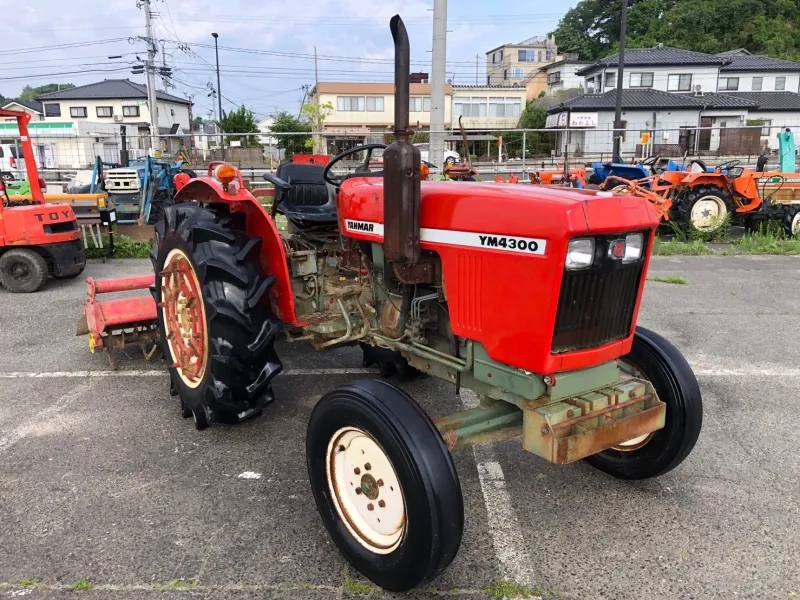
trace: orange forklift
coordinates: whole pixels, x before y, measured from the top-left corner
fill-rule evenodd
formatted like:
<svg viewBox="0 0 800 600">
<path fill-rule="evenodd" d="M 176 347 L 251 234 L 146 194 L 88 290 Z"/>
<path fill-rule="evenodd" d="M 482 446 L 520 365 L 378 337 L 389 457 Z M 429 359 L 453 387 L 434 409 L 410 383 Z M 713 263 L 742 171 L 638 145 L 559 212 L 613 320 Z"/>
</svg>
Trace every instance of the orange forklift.
<svg viewBox="0 0 800 600">
<path fill-rule="evenodd" d="M 77 219 L 70 205 L 45 203 L 43 192 L 45 185 L 39 175 L 27 127 L 31 115 L 23 112 L 0 109 L 0 117 L 16 117 L 31 193 L 31 200 L 11 201 L 4 182 L 0 182 L 0 285 L 12 293 L 26 293 L 35 292 L 43 286 L 49 275 L 58 278 L 75 278 L 85 269 L 86 260 Z"/>
</svg>

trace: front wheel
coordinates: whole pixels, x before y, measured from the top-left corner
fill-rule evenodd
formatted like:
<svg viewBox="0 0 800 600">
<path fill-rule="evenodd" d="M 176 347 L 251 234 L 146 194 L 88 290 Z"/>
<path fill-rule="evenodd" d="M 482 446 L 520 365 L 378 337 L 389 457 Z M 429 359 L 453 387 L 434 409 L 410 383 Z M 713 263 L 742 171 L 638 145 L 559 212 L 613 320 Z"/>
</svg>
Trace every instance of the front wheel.
<svg viewBox="0 0 800 600">
<path fill-rule="evenodd" d="M 685 358 L 672 344 L 658 334 L 641 327 L 637 327 L 630 353 L 620 359 L 621 367 L 637 377 L 650 380 L 660 400 L 666 404 L 665 427 L 648 435 L 639 437 L 620 444 L 616 447 L 591 456 L 585 459 L 591 466 L 620 479 L 636 480 L 659 476 L 675 468 L 689 455 L 699 436 L 702 423 L 702 399 L 698 383 L 692 370 Z"/>
<path fill-rule="evenodd" d="M 12 293 L 29 293 L 34 292 L 41 288 L 47 280 L 48 274 L 47 264 L 42 256 L 33 250 L 25 248 L 11 249 L 0 256 L 0 284 Z"/>
<path fill-rule="evenodd" d="M 783 230 L 786 237 L 791 238 L 800 237 L 800 207 L 794 205 L 790 205 L 784 208 L 784 209 L 781 221 Z"/>
<path fill-rule="evenodd" d="M 307 462 L 311 487 L 323 522 L 344 557 L 361 573 L 384 589 L 397 592 L 407 591 L 436 577 L 451 563 L 459 548 L 463 529 L 463 502 L 459 480 L 449 452 L 434 424 L 410 396 L 387 382 L 364 380 L 345 385 L 328 393 L 318 402 L 311 415 L 306 438 Z"/>
</svg>

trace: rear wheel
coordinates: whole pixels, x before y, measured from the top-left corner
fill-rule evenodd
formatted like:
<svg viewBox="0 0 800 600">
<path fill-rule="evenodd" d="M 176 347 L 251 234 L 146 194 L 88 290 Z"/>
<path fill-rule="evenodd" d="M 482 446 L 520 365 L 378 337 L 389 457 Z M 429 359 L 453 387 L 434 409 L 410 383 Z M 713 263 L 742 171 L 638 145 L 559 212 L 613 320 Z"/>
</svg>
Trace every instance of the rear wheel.
<svg viewBox="0 0 800 600">
<path fill-rule="evenodd" d="M 180 398 L 183 415 L 191 411 L 198 429 L 217 423 L 236 423 L 259 414 L 265 405 L 273 400 L 271 380 L 282 368 L 274 349 L 274 341 L 282 325 L 271 313 L 266 294 L 274 278 L 262 276 L 259 271 L 260 239 L 248 239 L 243 233 L 242 224 L 222 206 L 213 208 L 186 203 L 166 208 L 163 220 L 156 225 L 158 248 L 151 256 L 157 276 L 154 293 L 157 304 L 157 318 L 164 356 L 169 365 L 172 387 Z"/>
<path fill-rule="evenodd" d="M 307 462 L 311 486 L 322 520 L 344 557 L 360 572 L 382 588 L 397 592 L 406 591 L 436 577 L 451 563 L 459 548 L 463 529 L 463 503 L 460 485 L 451 457 L 438 431 L 426 413 L 404 392 L 383 381 L 365 380 L 345 385 L 328 393 L 318 402 L 311 415 L 306 438 Z"/>
<path fill-rule="evenodd" d="M 0 257 L 0 284 L 12 293 L 29 293 L 34 292 L 41 288 L 47 280 L 48 270 L 46 262 L 40 254 L 30 249 L 22 248 L 9 250 Z"/>
<path fill-rule="evenodd" d="M 727 191 L 715 186 L 707 185 L 688 190 L 675 200 L 670 211 L 670 220 L 674 221 L 683 230 L 688 230 L 692 228 L 704 233 L 714 233 L 724 228 L 729 215 L 732 216 L 735 210 L 731 196 Z"/>
<path fill-rule="evenodd" d="M 662 475 L 679 465 L 690 453 L 698 439 L 702 423 L 702 399 L 698 383 L 687 361 L 673 345 L 658 334 L 641 327 L 637 327 L 630 353 L 620 359 L 622 368 L 630 371 L 633 375 L 650 381 L 660 400 L 666 404 L 665 427 L 652 433 L 626 441 L 613 448 L 585 458 L 586 462 L 598 469 L 620 479 L 638 480 Z"/>
<path fill-rule="evenodd" d="M 800 237 L 800 206 L 790 205 L 784 208 L 783 215 L 781 220 L 783 231 L 787 238 Z"/>
</svg>

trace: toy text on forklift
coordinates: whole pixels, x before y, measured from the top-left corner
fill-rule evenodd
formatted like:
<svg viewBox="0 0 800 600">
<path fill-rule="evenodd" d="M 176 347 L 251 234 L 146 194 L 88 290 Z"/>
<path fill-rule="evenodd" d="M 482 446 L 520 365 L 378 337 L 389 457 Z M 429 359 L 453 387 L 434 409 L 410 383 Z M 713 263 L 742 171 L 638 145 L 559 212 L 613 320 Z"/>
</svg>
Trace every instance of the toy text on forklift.
<svg viewBox="0 0 800 600">
<path fill-rule="evenodd" d="M 521 436 L 524 449 L 560 465 L 582 459 L 618 479 L 640 479 L 662 475 L 680 464 L 693 449 L 702 425 L 701 395 L 694 374 L 679 351 L 656 333 L 635 326 L 658 219 L 654 206 L 641 198 L 552 186 L 493 186 L 420 181 L 420 151 L 409 143 L 409 43 L 403 21 L 396 15 L 389 23 L 395 46 L 395 130 L 393 143 L 385 150 L 381 172 L 367 158 L 352 174 L 336 177 L 331 172 L 348 152 L 338 155 L 325 167 L 311 165 L 336 187 L 332 201 L 327 185 L 306 173 L 293 182 L 269 176 L 276 189 L 276 210 L 288 219 L 288 231 L 279 233 L 272 219 L 244 186 L 240 172 L 227 163 L 212 163 L 205 178 L 176 177 L 176 200 L 156 226 L 158 248 L 151 254 L 155 272 L 152 312 L 180 411 L 201 429 L 215 423 L 236 423 L 260 414 L 273 399 L 271 381 L 283 368 L 274 346 L 278 335 L 309 342 L 316 350 L 361 344 L 365 364 L 378 364 L 383 375 L 430 374 L 479 394 L 480 406 L 434 420 L 405 392 L 382 380 L 357 381 L 325 393 L 310 417 L 306 441 L 308 474 L 320 516 L 342 554 L 359 571 L 382 588 L 403 592 L 434 578 L 450 564 L 459 549 L 464 523 L 462 493 L 450 452 L 472 445 Z M 144 327 L 141 313 L 131 317 Z"/>
<path fill-rule="evenodd" d="M 44 285 L 49 275 L 58 278 L 75 278 L 83 272 L 86 261 L 79 226 L 71 206 L 67 204 L 45 203 L 44 195 L 45 183 L 39 176 L 27 127 L 31 117 L 28 113 L 0 108 L 0 117 L 16 118 L 24 160 L 30 199 L 14 200 L 7 193 L 5 180 L 0 182 L 0 285 L 11 292 L 20 293 L 35 292 Z"/>
</svg>

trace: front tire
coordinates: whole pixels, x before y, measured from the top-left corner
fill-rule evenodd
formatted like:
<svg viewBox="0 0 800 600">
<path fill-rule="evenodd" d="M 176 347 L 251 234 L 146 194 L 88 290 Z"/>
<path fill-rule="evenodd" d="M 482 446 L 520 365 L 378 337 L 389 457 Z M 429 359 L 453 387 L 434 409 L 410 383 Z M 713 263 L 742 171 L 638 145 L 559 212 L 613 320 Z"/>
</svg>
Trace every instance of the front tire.
<svg viewBox="0 0 800 600">
<path fill-rule="evenodd" d="M 781 223 L 784 233 L 787 238 L 793 238 L 800 237 L 800 206 L 792 205 L 784 207 Z"/>
<path fill-rule="evenodd" d="M 689 455 L 699 436 L 702 424 L 702 399 L 698 383 L 686 359 L 672 344 L 658 334 L 641 327 L 637 327 L 630 353 L 619 359 L 634 369 L 637 375 L 651 382 L 660 400 L 666 404 L 665 426 L 643 439 L 629 441 L 615 449 L 606 450 L 585 459 L 591 466 L 620 479 L 637 480 L 660 476 L 675 468 Z"/>
<path fill-rule="evenodd" d="M 463 529 L 463 503 L 460 484 L 449 452 L 433 422 L 409 395 L 388 383 L 374 380 L 363 380 L 342 386 L 328 393 L 318 402 L 311 415 L 306 438 L 307 462 L 311 487 L 323 522 L 341 552 L 351 565 L 381 588 L 396 592 L 404 592 L 433 579 L 451 563 L 459 548 Z"/>
<path fill-rule="evenodd" d="M 274 349 L 274 341 L 282 325 L 271 313 L 266 294 L 274 278 L 262 276 L 259 271 L 260 239 L 248 239 L 243 232 L 243 225 L 221 205 L 211 209 L 191 202 L 165 208 L 164 219 L 156 225 L 158 248 L 151 256 L 156 274 L 155 295 L 157 306 L 157 319 L 163 354 L 169 366 L 172 388 L 179 395 L 184 416 L 190 410 L 198 430 L 215 423 L 237 423 L 259 414 L 265 405 L 273 400 L 271 380 L 283 368 Z"/>
<path fill-rule="evenodd" d="M 712 185 L 704 185 L 687 191 L 677 198 L 670 210 L 670 220 L 676 222 L 682 230 L 687 231 L 693 228 L 703 233 L 710 234 L 716 233 L 725 227 L 726 220 L 735 213 L 735 207 L 730 194 L 725 190 Z"/>
<path fill-rule="evenodd" d="M 33 293 L 42 287 L 48 278 L 48 270 L 46 262 L 42 256 L 31 249 L 20 248 L 10 250 L 0 256 L 0 284 L 12 293 Z"/>
</svg>

